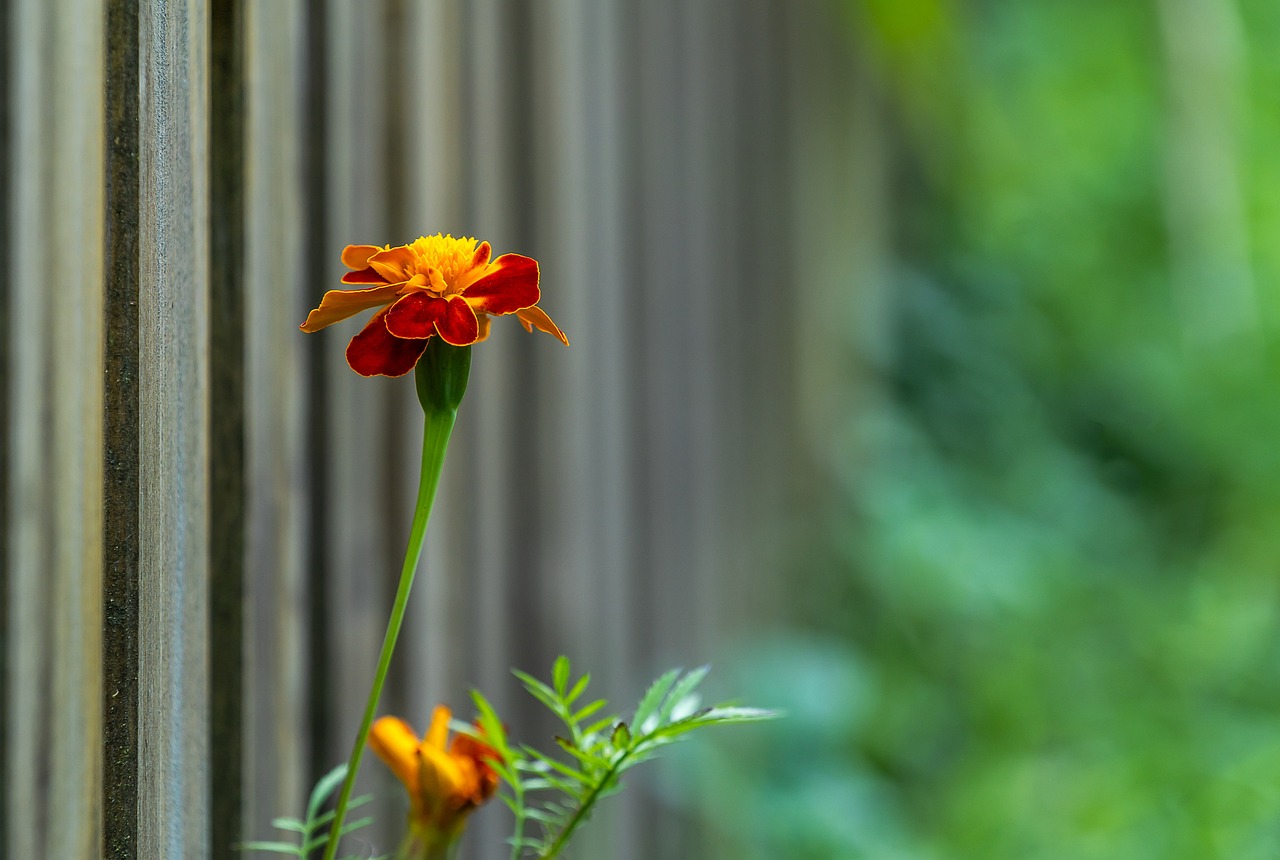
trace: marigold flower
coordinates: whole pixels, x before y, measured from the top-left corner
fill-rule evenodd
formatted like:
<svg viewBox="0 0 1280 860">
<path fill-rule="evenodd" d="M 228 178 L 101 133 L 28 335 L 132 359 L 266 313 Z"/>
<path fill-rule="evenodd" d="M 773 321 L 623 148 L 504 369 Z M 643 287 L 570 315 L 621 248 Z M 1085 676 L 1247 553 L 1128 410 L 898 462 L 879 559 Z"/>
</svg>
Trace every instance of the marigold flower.
<svg viewBox="0 0 1280 860">
<path fill-rule="evenodd" d="M 379 308 L 366 325 L 350 342 L 345 354 L 352 369 L 364 376 L 402 376 L 414 367 L 433 335 L 454 346 L 468 346 L 488 338 L 491 316 L 515 314 L 527 332 L 537 328 L 568 344 L 566 336 L 537 304 L 540 298 L 538 263 L 530 257 L 508 253 L 491 260 L 490 243 L 438 234 L 400 246 L 348 245 L 342 253 L 342 262 L 351 270 L 341 278 L 346 285 L 366 285 L 358 289 L 328 291 L 300 328 L 312 333 L 362 311 Z"/>
<path fill-rule="evenodd" d="M 458 734 L 447 744 L 451 711 L 442 704 L 434 709 L 430 727 L 421 740 L 408 724 L 396 717 L 381 717 L 370 729 L 369 745 L 406 787 L 411 801 L 410 821 L 418 836 L 429 843 L 433 840 L 448 842 L 456 838 L 464 827 L 467 815 L 491 797 L 497 789 L 498 777 L 488 761 L 496 757 L 496 751 L 468 735 Z"/>
</svg>

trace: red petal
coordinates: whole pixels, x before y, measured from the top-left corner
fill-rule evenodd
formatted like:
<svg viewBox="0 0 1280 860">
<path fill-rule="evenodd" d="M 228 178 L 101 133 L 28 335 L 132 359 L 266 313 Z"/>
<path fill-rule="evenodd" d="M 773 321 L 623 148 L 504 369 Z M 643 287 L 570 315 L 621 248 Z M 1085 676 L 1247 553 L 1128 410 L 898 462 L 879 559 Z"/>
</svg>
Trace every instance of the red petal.
<svg viewBox="0 0 1280 860">
<path fill-rule="evenodd" d="M 470 268 L 481 267 L 485 266 L 489 263 L 491 255 L 491 245 L 486 241 L 482 241 L 476 249 L 474 253 Z"/>
<path fill-rule="evenodd" d="M 360 270 L 348 272 L 342 276 L 341 281 L 348 284 L 371 284 L 388 283 L 387 279 L 383 277 L 375 270 L 371 266 Z"/>
<path fill-rule="evenodd" d="M 394 337 L 386 328 L 385 319 L 387 312 L 384 308 L 376 313 L 362 331 L 353 337 L 347 348 L 346 355 L 349 364 L 355 372 L 363 376 L 383 375 L 392 377 L 401 376 L 413 369 L 426 347 L 428 339 L 405 339 Z"/>
<path fill-rule="evenodd" d="M 463 293 L 468 303 L 478 312 L 497 315 L 508 314 L 535 305 L 539 299 L 539 272 L 537 262 L 531 258 L 517 254 L 503 254 L 492 263 L 485 275 L 466 288 Z"/>
<path fill-rule="evenodd" d="M 415 291 L 409 293 L 394 303 L 388 310 L 386 321 L 387 330 L 394 336 L 401 338 L 427 338 L 435 334 L 435 322 L 446 312 L 448 303 L 443 299 L 432 295 L 424 291 Z"/>
<path fill-rule="evenodd" d="M 464 346 L 473 344 L 479 339 L 479 324 L 477 316 L 466 300 L 459 296 L 454 296 L 447 300 L 445 310 L 435 321 L 436 331 L 445 342 L 455 346 Z"/>
<path fill-rule="evenodd" d="M 362 290 L 330 290 L 325 293 L 318 308 L 311 311 L 306 320 L 300 327 L 304 332 L 315 332 L 369 308 L 387 304 L 394 300 L 399 289 L 399 285 L 386 285 Z"/>
<path fill-rule="evenodd" d="M 342 262 L 350 269 L 356 270 L 365 268 L 368 264 L 368 258 L 384 249 L 375 245 L 349 245 L 344 248 L 341 257 Z"/>
</svg>

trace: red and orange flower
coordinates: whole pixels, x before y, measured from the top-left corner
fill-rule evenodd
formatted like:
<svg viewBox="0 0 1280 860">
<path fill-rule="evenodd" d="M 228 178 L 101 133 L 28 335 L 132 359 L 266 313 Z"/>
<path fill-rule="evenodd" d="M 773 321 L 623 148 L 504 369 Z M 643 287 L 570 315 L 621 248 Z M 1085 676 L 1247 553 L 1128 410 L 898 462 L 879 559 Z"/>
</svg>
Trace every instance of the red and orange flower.
<svg viewBox="0 0 1280 860">
<path fill-rule="evenodd" d="M 438 234 L 400 246 L 348 245 L 342 253 L 342 261 L 350 270 L 341 280 L 349 285 L 370 285 L 357 289 L 328 291 L 300 328 L 312 333 L 369 308 L 379 308 L 363 329 L 350 340 L 346 354 L 351 368 L 363 376 L 400 376 L 413 369 L 432 336 L 454 346 L 468 346 L 488 338 L 491 316 L 514 314 L 527 331 L 537 328 L 568 344 L 565 334 L 537 305 L 540 298 L 538 263 L 530 257 L 508 253 L 491 260 L 490 243 Z"/>
<path fill-rule="evenodd" d="M 442 704 L 434 709 L 430 727 L 421 740 L 409 725 L 396 717 L 381 717 L 371 728 L 368 741 L 370 746 L 404 784 L 410 796 L 410 822 L 419 840 L 450 842 L 460 834 L 469 813 L 493 796 L 498 786 L 498 776 L 488 762 L 496 757 L 497 753 L 483 742 L 459 733 L 448 743 L 450 710 Z"/>
</svg>

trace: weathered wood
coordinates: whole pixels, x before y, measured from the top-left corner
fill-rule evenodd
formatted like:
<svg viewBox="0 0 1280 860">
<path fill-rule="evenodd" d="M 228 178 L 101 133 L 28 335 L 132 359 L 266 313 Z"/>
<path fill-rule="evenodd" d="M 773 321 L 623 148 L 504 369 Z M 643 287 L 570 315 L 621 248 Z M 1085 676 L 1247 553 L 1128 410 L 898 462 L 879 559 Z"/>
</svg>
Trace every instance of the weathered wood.
<svg viewBox="0 0 1280 860">
<path fill-rule="evenodd" d="M 105 230 L 104 369 L 103 624 L 103 752 L 102 855 L 107 858 L 134 858 L 138 856 L 140 662 L 139 561 L 141 540 L 140 489 L 141 454 L 138 442 L 140 383 L 140 269 L 139 246 L 140 204 L 140 20 L 138 6 L 128 0 L 108 0 L 106 12 L 106 140 Z"/>
<path fill-rule="evenodd" d="M 541 260 L 545 308 L 569 331 L 571 350 L 501 319 L 476 357 L 383 710 L 421 725 L 437 700 L 467 712 L 466 688 L 482 686 L 522 737 L 544 743 L 555 727 L 507 675 L 513 664 L 544 674 L 553 655 L 567 652 L 621 708 L 665 664 L 719 657 L 725 632 L 771 598 L 769 527 L 787 471 L 775 453 L 790 425 L 775 406 L 803 373 L 834 373 L 774 299 L 798 283 L 829 283 L 830 247 L 862 227 L 828 173 L 851 139 L 845 115 L 807 89 L 823 74 L 817 59 L 785 83 L 776 0 L 687 5 L 667 0 L 545 4 L 474 0 L 143 0 L 18 0 L 0 15 L 13 96 L 4 200 L 12 271 L 47 273 L 59 290 L 0 289 L 9 365 L 0 362 L 5 492 L 0 524 L 5 632 L 3 852 L 7 857 L 90 856 L 98 831 L 105 858 L 228 857 L 234 839 L 271 837 L 270 817 L 300 812 L 312 781 L 347 756 L 384 630 L 417 482 L 421 419 L 409 380 L 362 380 L 346 367 L 342 349 L 365 317 L 307 336 L 296 325 L 342 274 L 338 253 L 347 242 L 403 242 L 436 230 L 477 236 Z M 584 833 L 583 853 L 626 858 L 688 855 L 694 828 L 674 825 L 644 777 Z M 392 776 L 369 758 L 360 785 L 383 793 L 369 838 L 388 849 L 404 806 Z M 469 848 L 503 836 L 504 812 L 479 815 Z M 798 195 L 838 214 L 791 218 L 792 168 Z M 805 313 L 832 297 L 808 285 L 796 298 Z M 789 37 L 802 45 L 814 17 L 797 11 Z"/>
<path fill-rule="evenodd" d="M 245 183 L 244 10 L 243 0 L 212 0 L 210 26 L 209 175 L 210 235 L 208 324 L 210 345 L 209 507 L 210 799 L 211 857 L 229 859 L 238 855 L 234 847 L 240 835 L 243 774 L 246 506 L 245 445 L 245 413 L 246 307 L 244 253 L 245 231 Z"/>
<path fill-rule="evenodd" d="M 6 346 L 0 349 L 0 474 L 7 477 L 0 478 L 0 848 L 7 850 L 10 827 L 9 711 L 14 698 L 11 691 L 9 665 L 11 626 L 9 620 L 10 593 L 9 534 L 9 485 L 7 475 L 11 474 L 10 449 L 10 364 L 8 344 L 13 343 L 10 334 L 11 274 L 7 269 L 0 276 L 0 336 L 4 336 Z M 10 40 L 12 4 L 3 2 L 0 6 L 0 45 L 5 55 L 0 64 L 0 259 L 9 259 L 10 217 L 10 171 L 11 167 L 10 122 L 13 100 L 10 88 L 12 50 Z"/>
<path fill-rule="evenodd" d="M 208 8 L 204 0 L 151 0 L 140 7 L 139 28 L 141 46 L 139 278 L 139 367 L 140 545 L 138 587 L 140 716 L 145 720 L 139 741 L 138 856 L 148 858 L 200 858 L 208 853 L 209 788 L 208 783 L 208 367 Z"/>
<path fill-rule="evenodd" d="M 307 78 L 305 31 L 310 7 L 299 0 L 254 0 L 245 7 L 247 75 L 255 84 L 246 91 L 246 306 L 247 492 L 246 629 L 244 681 L 247 704 L 243 792 L 240 796 L 246 838 L 269 838 L 271 817 L 301 814 L 313 776 L 308 745 L 319 724 L 309 709 L 308 610 L 316 597 L 307 574 L 324 559 L 307 535 L 323 467 L 309 468 L 308 447 L 314 429 L 306 414 L 311 340 L 296 329 L 315 293 L 307 240 L 313 213 L 307 197 L 323 188 L 313 186 L 299 166 L 320 142 L 309 133 L 302 101 Z"/>
</svg>

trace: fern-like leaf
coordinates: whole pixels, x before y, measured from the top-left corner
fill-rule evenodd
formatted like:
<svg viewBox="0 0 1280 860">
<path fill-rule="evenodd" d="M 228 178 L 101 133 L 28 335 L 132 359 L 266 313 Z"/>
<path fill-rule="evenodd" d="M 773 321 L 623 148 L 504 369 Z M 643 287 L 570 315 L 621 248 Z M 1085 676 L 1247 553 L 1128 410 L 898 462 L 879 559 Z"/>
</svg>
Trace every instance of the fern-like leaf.
<svg viewBox="0 0 1280 860">
<path fill-rule="evenodd" d="M 328 828 L 335 816 L 334 810 L 322 811 L 326 802 L 346 777 L 347 765 L 343 764 L 321 777 L 309 795 L 305 820 L 287 817 L 277 817 L 271 821 L 274 828 L 299 835 L 297 842 L 275 841 L 251 841 L 238 844 L 236 850 L 248 852 L 252 851 L 286 855 L 305 860 L 326 843 L 328 838 Z M 340 833 L 345 836 L 367 826 L 373 822 L 372 816 L 344 823 Z M 363 805 L 372 799 L 372 795 L 362 795 L 351 800 L 348 805 L 349 810 Z M 344 860 L 359 860 L 350 856 Z M 384 856 L 373 860 L 385 860 Z"/>
<path fill-rule="evenodd" d="M 670 670 L 655 681 L 640 700 L 629 724 L 615 716 L 597 717 L 608 705 L 603 699 L 574 707 L 590 683 L 588 674 L 573 682 L 569 659 L 561 657 L 554 662 L 551 685 L 517 669 L 514 673 L 529 693 L 559 718 L 567 729 L 567 736 L 556 737 L 557 746 L 570 757 L 567 761 L 529 746 L 510 747 L 504 731 L 483 698 L 475 693 L 485 733 L 502 731 L 501 745 L 494 745 L 502 760 L 497 770 L 510 790 L 503 798 L 516 815 L 517 827 L 510 841 L 512 860 L 531 856 L 544 860 L 558 857 L 578 829 L 588 820 L 598 801 L 620 789 L 622 774 L 695 729 L 708 726 L 773 719 L 776 711 L 728 706 L 699 709 L 696 689 L 709 672 L 706 666 L 687 672 Z M 549 791 L 553 794 L 530 805 L 526 802 L 528 793 Z M 524 834 L 525 822 L 536 822 L 542 830 L 539 836 Z"/>
</svg>

